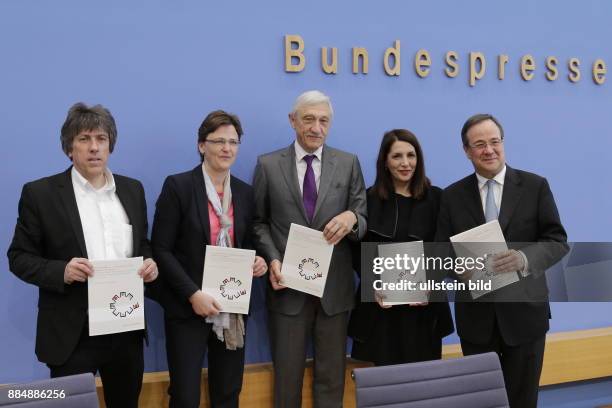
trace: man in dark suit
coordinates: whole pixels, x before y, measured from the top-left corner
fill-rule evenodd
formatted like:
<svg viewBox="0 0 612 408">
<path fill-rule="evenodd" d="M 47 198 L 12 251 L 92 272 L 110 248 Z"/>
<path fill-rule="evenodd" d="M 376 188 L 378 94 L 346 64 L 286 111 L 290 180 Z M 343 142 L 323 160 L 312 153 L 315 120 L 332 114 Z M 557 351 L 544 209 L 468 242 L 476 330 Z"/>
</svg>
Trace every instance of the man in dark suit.
<svg viewBox="0 0 612 408">
<path fill-rule="evenodd" d="M 13 239 L 8 251 L 10 270 L 21 279 L 39 287 L 38 317 L 36 341 L 37 358 L 48 365 L 52 377 L 99 371 L 103 384 L 106 405 L 110 407 L 137 407 L 143 372 L 143 330 L 89 337 L 87 279 L 95 273 L 89 259 L 114 259 L 141 255 L 146 259 L 138 273 L 146 283 L 155 280 L 158 274 L 147 238 L 147 214 L 143 186 L 136 180 L 114 174 L 107 168 L 107 161 L 114 148 L 117 136 L 114 119 L 108 110 L 99 105 L 90 107 L 78 102 L 69 111 L 61 132 L 62 149 L 72 162 L 72 166 L 64 172 L 25 184 L 19 202 L 19 214 Z"/>
<path fill-rule="evenodd" d="M 474 167 L 475 173 L 447 187 L 443 192 L 436 236 L 436 241 L 448 241 L 450 237 L 497 218 L 510 248 L 519 247 L 494 255 L 493 266 L 495 273 L 517 274 L 518 282 L 499 290 L 500 294 L 509 294 L 504 301 L 499 301 L 500 297 L 491 297 L 480 302 L 463 302 L 460 293 L 455 304 L 456 324 L 464 355 L 495 351 L 499 355 L 511 408 L 523 408 L 536 407 L 539 381 L 542 367 L 546 333 L 549 328 L 550 309 L 547 297 L 545 270 L 560 259 L 567 250 L 566 233 L 561 223 L 552 193 L 545 178 L 507 166 L 505 162 L 503 129 L 497 119 L 487 114 L 477 114 L 467 120 L 461 132 L 464 151 Z M 508 300 L 524 300 L 520 302 L 508 302 Z"/>
<path fill-rule="evenodd" d="M 319 91 L 309 91 L 298 97 L 289 118 L 297 139 L 288 147 L 259 157 L 254 179 L 256 211 L 255 220 L 256 247 L 269 264 L 270 273 L 269 277 L 270 285 L 267 295 L 272 353 L 275 376 L 275 407 L 300 407 L 308 339 L 312 339 L 314 348 L 314 369 L 313 398 L 315 407 L 341 407 L 343 398 L 348 314 L 354 303 L 354 288 L 350 246 L 345 237 L 354 240 L 360 239 L 366 231 L 366 202 L 365 187 L 357 156 L 330 147 L 324 144 L 332 119 L 332 110 L 329 98 Z M 322 231 L 328 242 L 335 245 L 323 296 L 319 298 L 282 286 L 281 266 L 291 222 Z"/>
</svg>

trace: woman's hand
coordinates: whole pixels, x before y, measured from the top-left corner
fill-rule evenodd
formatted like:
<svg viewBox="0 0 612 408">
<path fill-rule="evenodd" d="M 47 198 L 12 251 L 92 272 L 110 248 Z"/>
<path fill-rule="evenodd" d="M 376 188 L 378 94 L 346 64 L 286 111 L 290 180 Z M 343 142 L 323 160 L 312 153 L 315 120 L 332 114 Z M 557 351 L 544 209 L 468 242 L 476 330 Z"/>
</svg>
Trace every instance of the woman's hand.
<svg viewBox="0 0 612 408">
<path fill-rule="evenodd" d="M 256 255 L 255 260 L 252 269 L 253 276 L 255 277 L 259 277 L 263 275 L 267 272 L 268 268 L 266 263 L 262 257 Z"/>
<path fill-rule="evenodd" d="M 376 301 L 381 308 L 386 309 L 390 308 L 393 306 L 391 305 L 386 305 L 383 303 L 386 296 L 381 292 L 377 291 L 376 290 L 374 294 Z"/>
<path fill-rule="evenodd" d="M 200 316 L 205 317 L 212 315 L 216 315 L 220 313 L 221 307 L 215 299 L 210 295 L 198 290 L 189 299 L 193 309 L 194 313 Z"/>
</svg>

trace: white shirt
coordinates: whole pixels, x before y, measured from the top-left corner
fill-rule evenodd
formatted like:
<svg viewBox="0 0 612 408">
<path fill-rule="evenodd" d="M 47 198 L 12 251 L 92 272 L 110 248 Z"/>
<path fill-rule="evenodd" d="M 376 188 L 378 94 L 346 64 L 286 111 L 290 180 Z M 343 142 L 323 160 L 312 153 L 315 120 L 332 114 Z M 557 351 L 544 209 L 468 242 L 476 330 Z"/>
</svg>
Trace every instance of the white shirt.
<svg viewBox="0 0 612 408">
<path fill-rule="evenodd" d="M 303 195 L 303 184 L 307 168 L 307 164 L 305 160 L 304 161 L 304 156 L 313 154 L 315 157 L 312 162 L 312 166 L 315 178 L 316 186 L 318 192 L 320 182 L 321 170 L 322 146 L 318 148 L 315 152 L 311 153 L 306 152 L 297 141 L 294 142 L 296 161 L 296 165 L 299 184 L 300 191 Z"/>
<path fill-rule="evenodd" d="M 71 177 L 87 250 L 89 260 L 98 260 L 127 258 L 132 256 L 133 246 L 132 227 L 129 223 L 128 217 L 116 193 L 116 187 L 112 173 L 107 169 L 105 173 L 106 184 L 97 190 L 73 167 L 71 171 Z"/>
<path fill-rule="evenodd" d="M 500 210 L 501 206 L 503 191 L 504 182 L 506 171 L 506 167 L 505 164 L 501 171 L 492 178 L 496 181 L 493 184 L 493 191 L 498 214 Z M 478 180 L 478 186 L 480 194 L 483 213 L 486 213 L 486 199 L 488 191 L 488 188 L 486 184 L 489 179 L 486 178 L 476 173 L 476 176 Z"/>
</svg>

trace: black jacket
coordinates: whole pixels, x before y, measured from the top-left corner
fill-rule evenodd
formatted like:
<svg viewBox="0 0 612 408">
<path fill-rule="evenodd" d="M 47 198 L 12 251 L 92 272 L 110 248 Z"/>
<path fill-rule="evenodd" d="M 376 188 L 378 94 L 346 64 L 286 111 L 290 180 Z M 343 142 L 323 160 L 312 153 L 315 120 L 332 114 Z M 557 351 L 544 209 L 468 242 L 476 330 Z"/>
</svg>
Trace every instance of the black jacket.
<svg viewBox="0 0 612 408">
<path fill-rule="evenodd" d="M 541 301 L 511 302 L 455 302 L 457 328 L 459 336 L 474 344 L 486 344 L 491 337 L 496 322 L 503 339 L 508 345 L 516 345 L 530 342 L 544 335 L 549 327 L 550 310 L 547 297 L 545 270 L 554 264 L 568 251 L 566 233 L 562 225 L 552 193 L 546 179 L 537 175 L 506 166 L 506 171 L 501 206 L 498 219 L 508 246 L 523 250 L 527 258 L 531 275 L 514 284 L 502 289 L 500 295 L 511 293 L 513 297 L 522 296 L 526 299 L 536 299 Z M 436 235 L 436 241 L 448 242 L 450 237 L 485 223 L 485 218 L 478 189 L 478 183 L 476 174 L 472 174 L 449 186 L 443 191 Z M 539 242 L 548 242 L 553 245 L 539 246 L 532 244 Z"/>
<path fill-rule="evenodd" d="M 197 165 L 193 170 L 167 177 L 157 202 L 152 232 L 152 243 L 155 260 L 158 264 L 161 281 L 160 302 L 164 308 L 166 316 L 178 318 L 197 317 L 188 300 L 191 295 L 201 288 L 205 254 L 205 246 L 210 244 L 210 227 L 208 211 L 208 200 L 201 165 Z M 240 180 L 232 176 L 230 181 L 234 211 L 234 247 L 252 249 L 252 228 L 254 205 L 252 187 Z"/>
<path fill-rule="evenodd" d="M 368 216 L 368 230 L 362 242 L 397 242 L 396 237 L 398 233 L 399 213 L 396 195 L 391 196 L 388 200 L 381 200 L 370 187 L 367 194 Z M 427 191 L 424 197 L 418 200 L 413 200 L 408 229 L 408 233 L 416 240 L 422 240 L 426 243 L 434 241 L 441 189 L 432 186 Z M 349 336 L 365 342 L 378 315 L 385 312 L 376 302 L 361 302 L 361 284 L 357 294 L 357 307 L 352 313 L 349 325 Z M 432 302 L 425 307 L 430 315 L 429 327 L 418 328 L 420 330 L 430 330 L 441 337 L 448 335 L 454 331 L 452 319 L 448 303 L 444 300 Z M 358 243 L 354 250 L 354 267 L 364 282 L 371 282 L 363 273 L 373 274 L 371 270 L 361 271 L 362 264 L 371 264 L 371 260 L 376 256 L 375 246 L 361 247 Z M 393 306 L 409 308 L 411 306 Z"/>
<path fill-rule="evenodd" d="M 36 353 L 39 360 L 50 365 L 61 365 L 67 360 L 75 348 L 87 321 L 88 298 L 87 293 L 87 283 L 75 282 L 69 285 L 64 283 L 64 271 L 67 264 L 74 257 L 87 258 L 86 246 L 69 168 L 64 172 L 28 183 L 24 185 L 19 203 L 19 214 L 13 239 L 7 253 L 10 270 L 21 279 L 39 287 L 38 315 L 36 341 Z M 152 253 L 147 237 L 147 214 L 144 190 L 140 181 L 114 174 L 117 195 L 129 219 L 133 233 L 133 256 L 151 257 Z"/>
</svg>

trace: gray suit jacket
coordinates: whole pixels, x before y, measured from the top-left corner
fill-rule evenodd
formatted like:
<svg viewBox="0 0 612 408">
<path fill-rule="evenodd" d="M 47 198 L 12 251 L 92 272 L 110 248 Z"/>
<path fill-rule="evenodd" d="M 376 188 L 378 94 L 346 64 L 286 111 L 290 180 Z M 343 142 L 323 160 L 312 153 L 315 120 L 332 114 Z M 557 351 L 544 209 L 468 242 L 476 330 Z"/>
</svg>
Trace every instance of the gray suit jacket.
<svg viewBox="0 0 612 408">
<path fill-rule="evenodd" d="M 282 263 L 291 222 L 322 231 L 327 223 L 335 216 L 344 211 L 351 210 L 357 214 L 358 222 L 358 229 L 356 233 L 351 233 L 334 247 L 325 289 L 321 303 L 328 316 L 349 310 L 354 306 L 354 275 L 352 267 L 350 246 L 346 238 L 358 241 L 366 232 L 366 198 L 364 182 L 358 158 L 354 155 L 323 145 L 321 175 L 317 201 L 312 223 L 307 220 L 300 190 L 295 160 L 295 149 L 293 143 L 288 147 L 259 157 L 255 172 L 253 185 L 255 194 L 256 211 L 254 224 L 255 246 L 268 262 L 278 258 Z M 276 291 L 269 287 L 267 296 L 268 306 L 271 310 L 290 315 L 296 315 L 301 311 L 308 295 L 288 288 Z"/>
</svg>

